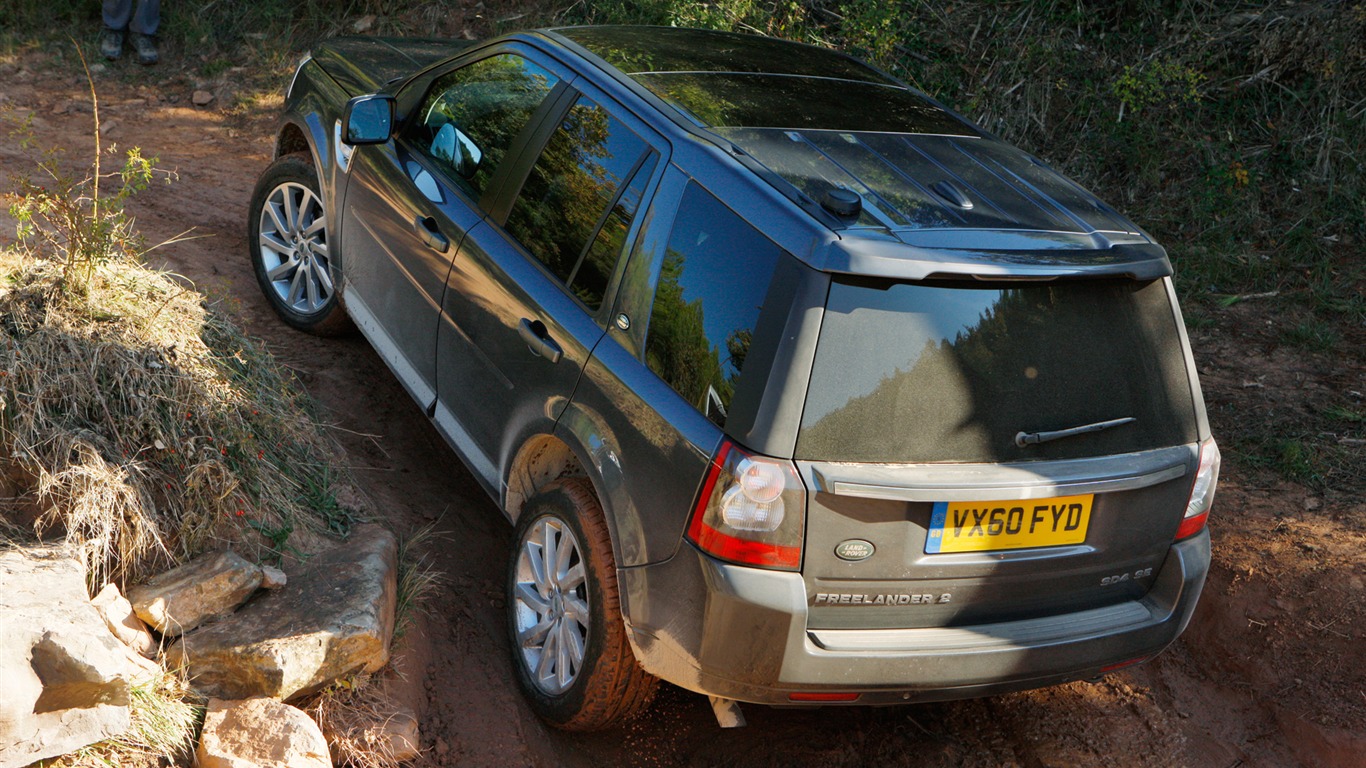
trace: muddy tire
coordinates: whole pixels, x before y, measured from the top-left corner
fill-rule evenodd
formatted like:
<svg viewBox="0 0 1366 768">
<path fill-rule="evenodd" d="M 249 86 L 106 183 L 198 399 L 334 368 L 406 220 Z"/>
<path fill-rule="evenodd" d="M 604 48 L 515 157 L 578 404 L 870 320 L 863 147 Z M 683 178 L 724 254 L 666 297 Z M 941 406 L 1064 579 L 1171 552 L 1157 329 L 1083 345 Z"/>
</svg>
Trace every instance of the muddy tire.
<svg viewBox="0 0 1366 768">
<path fill-rule="evenodd" d="M 330 242 L 330 228 L 315 169 L 309 155 L 301 152 L 283 156 L 270 165 L 258 180 L 249 209 L 249 250 L 258 283 L 275 312 L 288 324 L 297 329 L 320 336 L 332 336 L 349 332 L 353 327 L 340 302 L 341 287 L 339 262 Z"/>
<path fill-rule="evenodd" d="M 535 713 L 560 729 L 579 731 L 599 730 L 620 724 L 648 708 L 659 681 L 641 669 L 630 646 L 622 619 L 615 566 L 607 524 L 590 483 L 584 478 L 565 478 L 547 486 L 525 504 L 518 522 L 507 582 L 508 623 L 516 677 Z"/>
</svg>

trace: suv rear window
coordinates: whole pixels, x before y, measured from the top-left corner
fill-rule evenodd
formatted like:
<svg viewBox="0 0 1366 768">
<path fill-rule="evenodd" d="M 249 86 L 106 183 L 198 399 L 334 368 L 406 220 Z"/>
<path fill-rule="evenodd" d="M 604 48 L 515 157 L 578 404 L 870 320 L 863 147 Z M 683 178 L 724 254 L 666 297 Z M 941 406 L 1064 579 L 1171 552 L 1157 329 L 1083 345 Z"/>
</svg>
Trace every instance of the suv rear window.
<svg viewBox="0 0 1366 768">
<path fill-rule="evenodd" d="M 831 286 L 797 445 L 798 458 L 823 461 L 890 462 L 989 462 L 1071 458 L 1129 452 L 1192 442 L 1197 438 L 1194 408 L 1176 321 L 1164 281 L 1113 280 L 1026 285 L 979 283 L 893 283 L 841 277 Z M 1129 417 L 1135 422 L 1101 431 L 1023 447 L 1016 446 L 1017 433 L 1060 430 Z"/>
</svg>

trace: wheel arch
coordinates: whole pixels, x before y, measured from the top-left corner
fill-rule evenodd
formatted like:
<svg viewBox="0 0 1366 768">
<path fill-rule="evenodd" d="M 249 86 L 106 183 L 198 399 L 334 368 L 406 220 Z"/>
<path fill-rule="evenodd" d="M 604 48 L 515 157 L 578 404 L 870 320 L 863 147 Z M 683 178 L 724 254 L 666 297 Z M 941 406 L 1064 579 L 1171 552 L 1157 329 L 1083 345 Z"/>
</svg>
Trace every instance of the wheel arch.
<svg viewBox="0 0 1366 768">
<path fill-rule="evenodd" d="M 308 152 L 312 158 L 316 166 L 318 162 L 317 153 L 305 130 L 296 123 L 291 121 L 286 121 L 279 129 L 276 139 L 274 155 L 274 160 L 289 154 L 300 152 Z"/>
<path fill-rule="evenodd" d="M 587 479 L 602 510 L 610 535 L 614 559 L 618 566 L 623 562 L 622 543 L 610 495 L 586 445 L 582 443 L 574 432 L 557 429 L 555 433 L 540 433 L 532 435 L 523 441 L 509 465 L 503 485 L 503 510 L 514 526 L 517 522 L 525 503 L 547 484 L 564 477 L 581 477 Z"/>
<path fill-rule="evenodd" d="M 585 465 L 580 455 L 555 434 L 539 433 L 528 437 L 516 452 L 508 467 L 504 484 L 503 508 L 510 521 L 515 525 L 525 504 L 538 490 L 554 480 L 564 477 L 588 477 Z M 589 477 L 600 504 L 602 497 L 598 484 Z"/>
</svg>

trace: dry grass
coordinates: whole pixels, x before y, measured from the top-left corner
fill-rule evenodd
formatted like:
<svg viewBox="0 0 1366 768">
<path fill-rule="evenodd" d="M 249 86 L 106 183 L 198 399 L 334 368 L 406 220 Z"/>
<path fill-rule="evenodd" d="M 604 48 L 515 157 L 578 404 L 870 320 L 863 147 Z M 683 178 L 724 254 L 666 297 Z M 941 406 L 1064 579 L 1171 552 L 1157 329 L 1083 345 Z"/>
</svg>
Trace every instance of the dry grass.
<svg viewBox="0 0 1366 768">
<path fill-rule="evenodd" d="M 304 707 L 319 725 L 329 742 L 335 764 L 362 768 L 395 768 L 401 764 L 402 748 L 394 743 L 394 726 L 407 715 L 399 714 L 404 708 L 391 697 L 383 684 L 368 676 L 359 676 L 341 682 L 323 691 Z"/>
<path fill-rule="evenodd" d="M 344 533 L 351 515 L 332 499 L 334 445 L 309 417 L 305 397 L 288 373 L 222 316 L 206 307 L 202 296 L 173 277 L 119 258 L 97 266 L 81 290 L 71 291 L 58 265 L 28 256 L 0 255 L 0 420 L 0 454 L 8 461 L 10 529 L 29 528 L 39 537 L 64 536 L 85 556 L 92 584 L 135 581 L 221 543 L 237 543 L 259 559 L 285 552 L 290 532 L 302 528 L 324 533 Z"/>
<path fill-rule="evenodd" d="M 415 624 L 417 617 L 425 611 L 425 603 L 447 584 L 447 576 L 435 567 L 427 553 L 434 540 L 442 538 L 435 530 L 435 523 L 422 527 L 400 540 L 398 550 L 398 579 L 396 595 L 396 611 L 394 637 L 396 642 Z"/>
</svg>

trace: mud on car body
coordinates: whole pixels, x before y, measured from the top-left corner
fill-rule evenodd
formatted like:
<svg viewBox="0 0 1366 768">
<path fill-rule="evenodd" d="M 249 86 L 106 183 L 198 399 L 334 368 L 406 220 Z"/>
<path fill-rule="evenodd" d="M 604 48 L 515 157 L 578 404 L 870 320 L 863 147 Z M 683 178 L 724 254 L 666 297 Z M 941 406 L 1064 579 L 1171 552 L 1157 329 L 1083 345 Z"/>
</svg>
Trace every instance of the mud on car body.
<svg viewBox="0 0 1366 768">
<path fill-rule="evenodd" d="M 506 576 L 511 644 L 521 686 L 539 715 L 567 729 L 605 728 L 646 708 L 659 678 L 711 697 L 722 722 L 737 722 L 736 701 L 786 705 L 893 703 L 975 696 L 1089 678 L 1153 657 L 1185 629 L 1210 562 L 1206 522 L 1219 466 L 1163 249 L 1132 223 L 1066 178 L 882 72 L 837 52 L 753 36 L 664 28 L 572 28 L 520 33 L 482 43 L 364 38 L 329 41 L 300 66 L 289 88 L 275 161 L 261 176 L 249 214 L 251 254 L 261 286 L 284 321 L 322 336 L 358 327 L 517 529 Z"/>
</svg>

